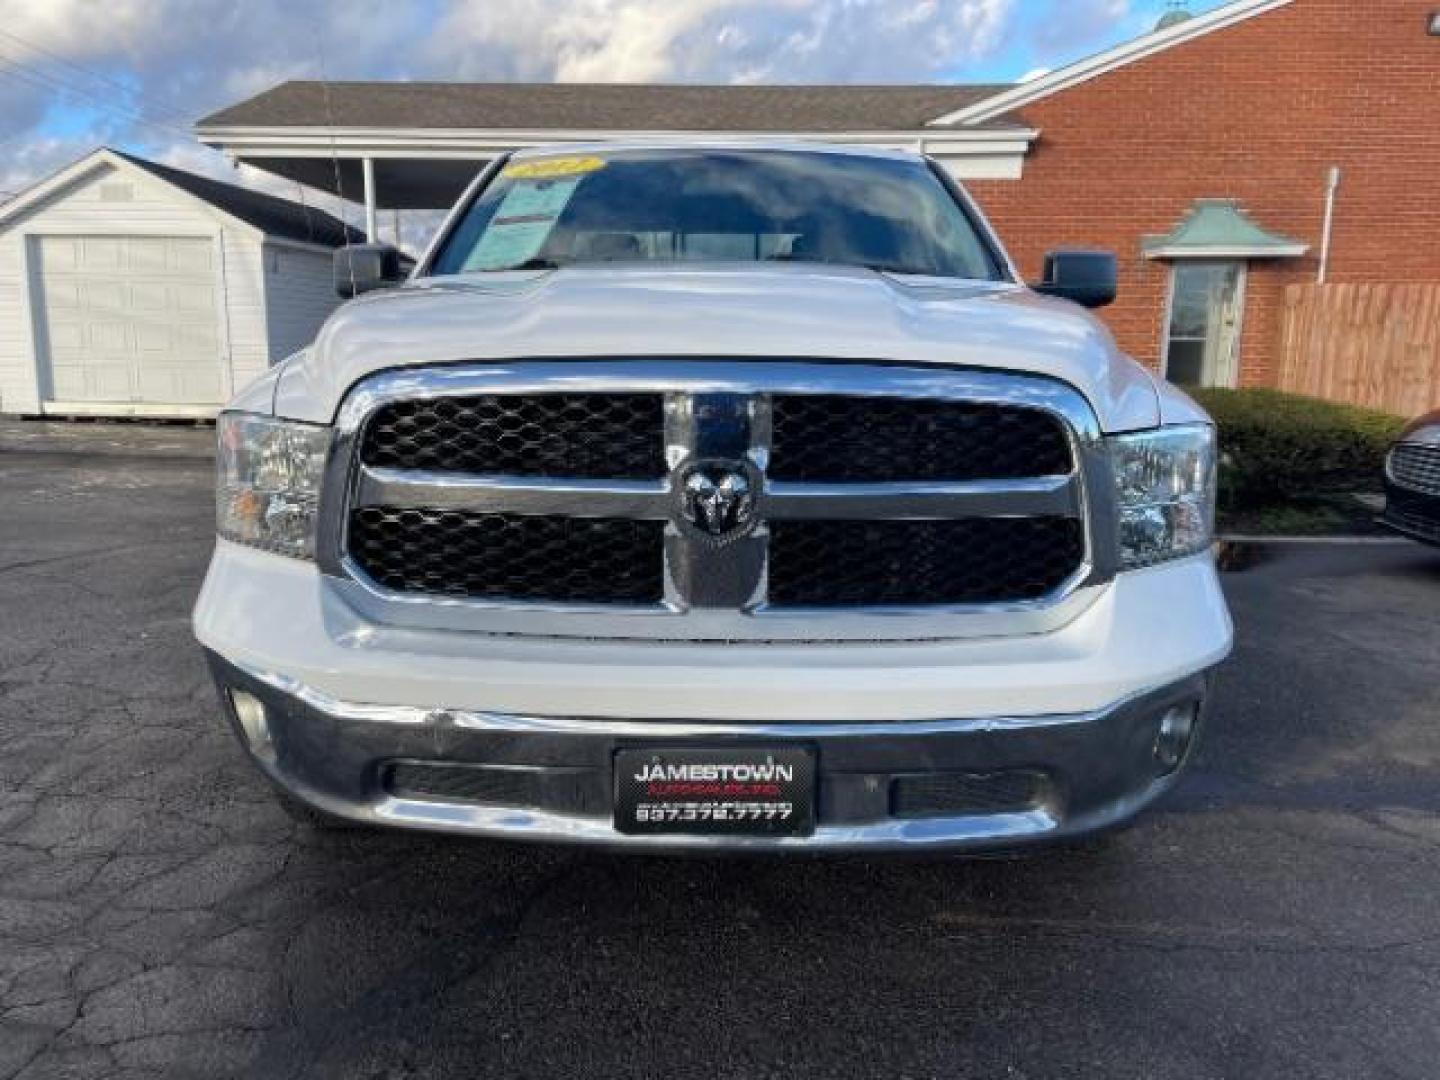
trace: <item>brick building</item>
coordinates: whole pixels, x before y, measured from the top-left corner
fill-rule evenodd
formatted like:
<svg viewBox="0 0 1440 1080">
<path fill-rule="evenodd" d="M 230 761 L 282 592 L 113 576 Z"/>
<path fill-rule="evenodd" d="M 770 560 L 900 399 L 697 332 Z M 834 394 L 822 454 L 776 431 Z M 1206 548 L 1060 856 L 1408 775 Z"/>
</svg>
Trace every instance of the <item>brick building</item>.
<svg viewBox="0 0 1440 1080">
<path fill-rule="evenodd" d="M 243 161 L 315 187 L 334 187 L 366 204 L 369 232 L 377 234 L 380 208 L 446 207 L 484 159 L 520 146 L 622 138 L 798 138 L 923 149 L 966 183 L 991 216 L 1026 276 L 1038 275 L 1044 251 L 1061 246 L 1104 247 L 1120 255 L 1121 299 L 1103 313 L 1126 351 L 1180 381 L 1264 386 L 1275 380 L 1277 331 L 1285 285 L 1300 282 L 1440 283 L 1440 0 L 1236 0 L 1200 17 L 1167 19 L 1155 32 L 1019 86 L 771 87 L 364 83 L 286 83 L 199 122 L 199 138 Z"/>
<path fill-rule="evenodd" d="M 1127 352 L 1162 367 L 1169 338 L 1170 292 L 1178 269 L 1182 287 L 1206 284 L 1184 258 L 1155 257 L 1145 250 L 1145 237 L 1171 233 L 1201 198 L 1236 199 L 1255 223 L 1306 246 L 1300 257 L 1234 259 L 1246 268 L 1237 338 L 1240 384 L 1265 385 L 1273 380 L 1281 291 L 1286 284 L 1318 280 L 1331 168 L 1339 168 L 1327 280 L 1334 282 L 1440 282 L 1440 37 L 1429 33 L 1440 0 L 1274 0 L 1219 9 L 1237 18 L 1213 30 L 1186 37 L 1187 23 L 1168 32 L 1178 40 L 1148 53 L 1132 46 L 1084 63 L 998 97 L 968 116 L 981 122 L 995 108 L 1017 112 L 1041 134 L 1031 147 L 1020 183 L 973 180 L 967 184 L 991 214 L 1024 273 L 1037 273 L 1044 250 L 1058 243 L 1109 247 L 1121 255 L 1121 299 L 1105 315 Z"/>
</svg>

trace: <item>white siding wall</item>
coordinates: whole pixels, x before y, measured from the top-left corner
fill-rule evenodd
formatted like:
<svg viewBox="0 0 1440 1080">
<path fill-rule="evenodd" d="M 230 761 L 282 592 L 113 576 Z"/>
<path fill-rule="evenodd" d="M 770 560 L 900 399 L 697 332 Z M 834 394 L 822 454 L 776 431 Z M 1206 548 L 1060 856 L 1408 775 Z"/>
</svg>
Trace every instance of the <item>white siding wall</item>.
<svg viewBox="0 0 1440 1080">
<path fill-rule="evenodd" d="M 223 239 L 222 289 L 225 295 L 228 326 L 223 332 L 228 333 L 232 376 L 231 394 L 239 390 L 266 370 L 271 361 L 266 328 L 267 312 L 266 282 L 263 267 L 264 244 L 261 237 L 228 229 Z"/>
<path fill-rule="evenodd" d="M 24 274 L 24 245 L 17 232 L 0 232 L 0 411 L 11 412 L 32 411 L 39 407 L 36 395 L 30 321 L 27 308 Z"/>
<path fill-rule="evenodd" d="M 221 316 L 222 364 L 232 391 L 266 368 L 271 355 L 267 338 L 261 239 L 253 229 L 232 227 L 202 204 L 152 177 L 103 165 L 0 228 L 0 412 L 36 412 L 40 401 L 26 265 L 26 237 L 33 235 L 164 235 L 209 237 L 222 247 L 218 271 L 226 308 Z"/>
<path fill-rule="evenodd" d="M 333 257 L 328 251 L 313 251 L 275 243 L 266 243 L 264 256 L 270 363 L 277 363 L 312 342 L 325 320 L 341 301 L 333 287 Z"/>
</svg>

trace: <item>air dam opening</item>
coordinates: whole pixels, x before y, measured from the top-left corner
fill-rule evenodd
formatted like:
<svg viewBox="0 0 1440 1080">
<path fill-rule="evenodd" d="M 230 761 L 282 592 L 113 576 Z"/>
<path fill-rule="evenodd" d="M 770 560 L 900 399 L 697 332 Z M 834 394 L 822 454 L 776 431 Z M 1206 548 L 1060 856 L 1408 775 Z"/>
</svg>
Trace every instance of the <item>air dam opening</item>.
<svg viewBox="0 0 1440 1080">
<path fill-rule="evenodd" d="M 1045 773 L 1029 770 L 1009 770 L 989 773 L 947 772 L 898 777 L 891 784 L 891 814 L 897 819 L 916 819 L 1030 812 L 1042 807 L 1051 786 Z"/>
</svg>

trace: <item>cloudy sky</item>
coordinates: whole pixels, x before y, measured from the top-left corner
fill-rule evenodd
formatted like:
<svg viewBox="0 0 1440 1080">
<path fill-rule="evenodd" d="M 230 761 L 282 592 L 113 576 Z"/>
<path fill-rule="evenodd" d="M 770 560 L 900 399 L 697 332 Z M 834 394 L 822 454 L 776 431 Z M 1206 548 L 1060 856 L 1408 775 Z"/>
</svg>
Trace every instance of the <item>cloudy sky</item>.
<svg viewBox="0 0 1440 1080">
<path fill-rule="evenodd" d="M 1145 32 L 1167 8 L 1167 0 L 409 0 L 23 0 L 0 0 L 0 201 L 102 143 L 187 167 L 276 190 L 276 181 L 248 169 L 232 170 L 220 155 L 197 145 L 188 132 L 195 119 L 289 78 L 673 82 L 964 82 L 1017 80 Z M 1194 13 L 1214 7 L 1219 0 L 1194 0 Z"/>
</svg>

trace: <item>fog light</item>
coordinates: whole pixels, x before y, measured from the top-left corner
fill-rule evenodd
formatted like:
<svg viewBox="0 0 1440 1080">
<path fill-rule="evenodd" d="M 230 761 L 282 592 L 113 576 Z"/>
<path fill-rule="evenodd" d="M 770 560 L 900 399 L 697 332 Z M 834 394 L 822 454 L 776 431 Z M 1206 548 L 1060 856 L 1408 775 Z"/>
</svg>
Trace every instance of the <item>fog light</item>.
<svg viewBox="0 0 1440 1080">
<path fill-rule="evenodd" d="M 1192 742 L 1197 724 L 1199 703 L 1191 702 L 1182 705 L 1172 706 L 1161 718 L 1154 746 L 1154 753 L 1163 775 L 1173 772 L 1183 761 Z"/>
<path fill-rule="evenodd" d="M 258 755 L 266 755 L 272 751 L 271 735 L 269 731 L 267 713 L 264 704 L 256 697 L 242 690 L 230 690 L 230 699 L 239 723 L 251 750 Z"/>
</svg>

